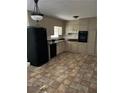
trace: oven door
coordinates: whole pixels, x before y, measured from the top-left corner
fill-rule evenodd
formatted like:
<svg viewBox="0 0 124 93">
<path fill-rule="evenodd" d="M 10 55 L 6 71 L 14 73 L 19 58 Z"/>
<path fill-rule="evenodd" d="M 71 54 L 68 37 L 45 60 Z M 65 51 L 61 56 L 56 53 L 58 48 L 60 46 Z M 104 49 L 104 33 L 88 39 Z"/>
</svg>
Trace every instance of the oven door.
<svg viewBox="0 0 124 93">
<path fill-rule="evenodd" d="M 88 31 L 79 31 L 78 36 L 78 41 L 81 42 L 87 42 L 88 36 Z"/>
</svg>

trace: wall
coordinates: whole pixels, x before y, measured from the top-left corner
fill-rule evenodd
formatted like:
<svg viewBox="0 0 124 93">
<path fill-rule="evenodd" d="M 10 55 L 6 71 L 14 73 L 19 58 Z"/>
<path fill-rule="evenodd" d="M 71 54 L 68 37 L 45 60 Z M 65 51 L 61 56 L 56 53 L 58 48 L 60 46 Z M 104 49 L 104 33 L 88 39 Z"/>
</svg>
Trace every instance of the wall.
<svg viewBox="0 0 124 93">
<path fill-rule="evenodd" d="M 55 18 L 46 16 L 44 16 L 43 20 L 39 22 L 38 23 L 32 20 L 30 16 L 31 12 L 29 10 L 28 13 L 28 17 L 27 15 L 28 19 L 27 25 L 30 26 L 43 27 L 45 27 L 47 30 L 47 34 L 49 39 L 51 34 L 52 36 L 54 33 L 54 26 L 61 26 L 63 29 L 63 35 L 65 32 L 65 21 Z"/>
<path fill-rule="evenodd" d="M 89 35 L 88 40 L 88 54 L 95 55 L 96 55 L 97 51 L 97 47 L 96 49 L 97 45 L 96 43 L 97 41 L 97 19 L 95 18 L 89 18 L 88 29 L 89 33 L 88 37 Z"/>
</svg>

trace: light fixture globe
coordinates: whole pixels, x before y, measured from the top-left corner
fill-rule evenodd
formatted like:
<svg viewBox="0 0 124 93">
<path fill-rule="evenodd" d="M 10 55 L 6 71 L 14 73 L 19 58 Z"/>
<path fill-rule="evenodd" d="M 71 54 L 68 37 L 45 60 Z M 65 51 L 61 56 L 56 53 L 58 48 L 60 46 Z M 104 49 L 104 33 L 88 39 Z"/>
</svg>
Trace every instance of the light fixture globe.
<svg viewBox="0 0 124 93">
<path fill-rule="evenodd" d="M 37 21 L 41 21 L 43 19 L 43 15 L 41 14 L 32 14 L 31 16 L 32 20 Z"/>
<path fill-rule="evenodd" d="M 44 15 L 40 13 L 40 11 L 38 5 L 38 1 L 40 0 L 34 0 L 34 2 L 35 4 L 33 13 L 31 15 L 32 20 L 36 21 L 37 22 L 41 21 L 42 20 Z"/>
</svg>

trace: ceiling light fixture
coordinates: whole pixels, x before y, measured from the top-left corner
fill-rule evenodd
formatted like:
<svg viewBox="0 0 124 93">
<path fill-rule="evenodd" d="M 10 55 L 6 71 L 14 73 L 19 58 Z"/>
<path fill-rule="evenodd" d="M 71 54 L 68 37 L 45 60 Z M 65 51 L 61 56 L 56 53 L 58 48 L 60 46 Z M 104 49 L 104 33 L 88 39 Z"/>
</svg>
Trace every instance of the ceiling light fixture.
<svg viewBox="0 0 124 93">
<path fill-rule="evenodd" d="M 32 12 L 31 17 L 34 21 L 38 22 L 42 20 L 44 15 L 40 13 L 40 11 L 38 5 L 38 1 L 40 0 L 34 0 L 35 4 L 33 14 Z"/>
<path fill-rule="evenodd" d="M 79 16 L 73 16 L 73 18 L 77 19 Z"/>
</svg>

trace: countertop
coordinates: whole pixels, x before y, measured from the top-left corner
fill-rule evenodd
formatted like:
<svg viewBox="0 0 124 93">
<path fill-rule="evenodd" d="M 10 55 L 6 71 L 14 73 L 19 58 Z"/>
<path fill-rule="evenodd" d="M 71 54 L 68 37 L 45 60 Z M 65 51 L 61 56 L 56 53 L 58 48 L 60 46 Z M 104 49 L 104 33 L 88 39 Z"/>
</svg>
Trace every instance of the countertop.
<svg viewBox="0 0 124 93">
<path fill-rule="evenodd" d="M 73 41 L 78 42 L 78 39 L 67 39 L 67 41 Z"/>
<path fill-rule="evenodd" d="M 51 41 L 53 40 L 48 40 L 48 44 L 58 43 L 63 42 L 66 40 L 59 40 Z"/>
<path fill-rule="evenodd" d="M 66 41 L 77 42 L 79 42 L 78 39 L 67 39 L 61 38 L 59 39 L 48 39 L 48 44 L 58 43 Z"/>
</svg>

